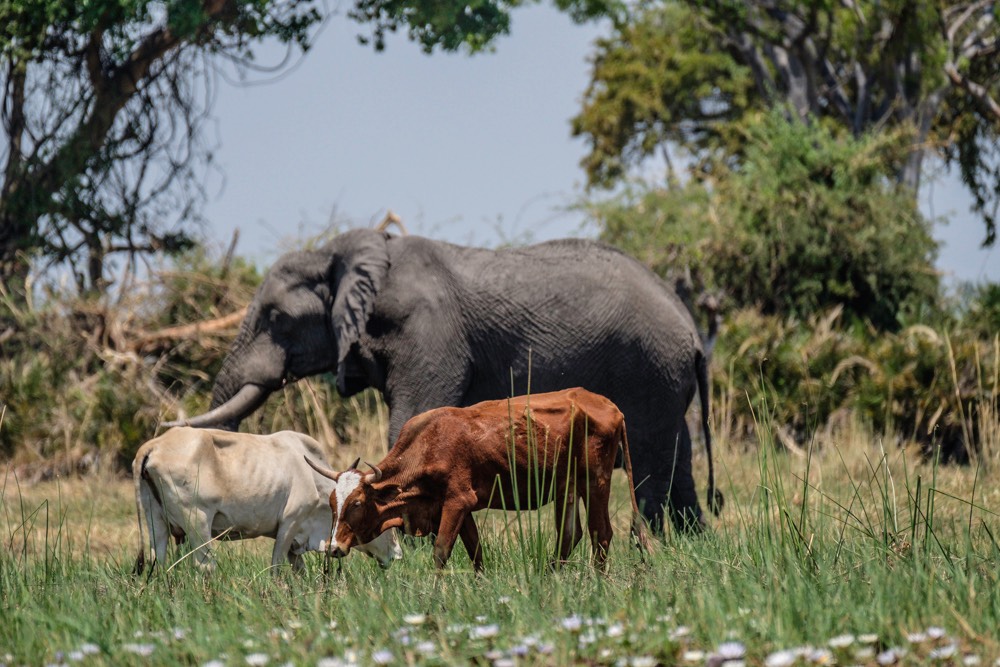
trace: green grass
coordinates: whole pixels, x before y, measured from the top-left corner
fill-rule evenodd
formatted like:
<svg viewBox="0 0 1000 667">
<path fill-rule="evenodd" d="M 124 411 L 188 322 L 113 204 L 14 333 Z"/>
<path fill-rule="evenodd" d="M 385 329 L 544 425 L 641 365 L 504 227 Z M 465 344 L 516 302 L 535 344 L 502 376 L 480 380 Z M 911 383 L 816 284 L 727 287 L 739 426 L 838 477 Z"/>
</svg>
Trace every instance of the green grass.
<svg viewBox="0 0 1000 667">
<path fill-rule="evenodd" d="M 616 472 L 614 503 L 615 534 L 606 577 L 589 567 L 590 544 L 585 537 L 568 567 L 552 574 L 546 567 L 554 541 L 550 506 L 523 522 L 510 512 L 479 514 L 487 572 L 477 578 L 460 544 L 444 572 L 434 572 L 430 542 L 418 539 L 404 545 L 405 560 L 385 572 L 356 554 L 326 577 L 321 556 L 311 553 L 303 576 L 269 572 L 269 540 L 219 545 L 218 571 L 205 578 L 184 561 L 168 572 L 161 566 L 150 579 L 130 576 L 135 546 L 134 508 L 127 480 L 84 479 L 23 488 L 8 474 L 0 493 L 0 663 L 36 665 L 80 660 L 80 664 L 265 664 L 337 664 L 337 660 L 367 664 L 391 657 L 391 664 L 507 664 L 530 665 L 701 664 L 728 641 L 743 646 L 747 664 L 761 664 L 779 650 L 808 646 L 828 652 L 798 653 L 797 664 L 876 664 L 875 656 L 893 646 L 908 649 L 903 664 L 935 663 L 933 651 L 955 654 L 938 664 L 962 664 L 964 654 L 975 654 L 987 665 L 1000 655 L 1000 532 L 998 480 L 977 469 L 938 466 L 908 460 L 902 451 L 884 455 L 876 442 L 854 438 L 802 460 L 774 451 L 766 436 L 754 452 L 727 451 L 720 456 L 728 505 L 709 535 L 691 538 L 668 534 L 645 563 L 628 543 L 629 506 L 622 476 Z M 828 640 L 848 633 L 857 637 L 848 647 L 831 647 Z M 911 637 L 930 628 L 942 628 L 942 637 Z"/>
</svg>

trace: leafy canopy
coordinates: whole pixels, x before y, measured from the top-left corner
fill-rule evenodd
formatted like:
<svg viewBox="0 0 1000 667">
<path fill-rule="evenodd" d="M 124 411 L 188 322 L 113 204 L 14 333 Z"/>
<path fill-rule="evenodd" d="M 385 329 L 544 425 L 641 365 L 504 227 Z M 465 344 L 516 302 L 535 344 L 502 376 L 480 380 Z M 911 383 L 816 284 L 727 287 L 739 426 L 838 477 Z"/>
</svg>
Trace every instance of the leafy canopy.
<svg viewBox="0 0 1000 667">
<path fill-rule="evenodd" d="M 124 252 L 133 263 L 137 256 L 156 251 L 178 252 L 192 245 L 191 223 L 199 220 L 205 171 L 211 165 L 213 148 L 202 129 L 210 112 L 219 63 L 232 62 L 243 71 L 252 64 L 255 46 L 268 37 L 305 51 L 315 28 L 330 10 L 321 0 L 0 0 L 0 117 L 7 140 L 0 154 L 0 279 L 22 284 L 28 268 L 42 258 L 49 265 L 70 264 L 81 290 L 100 291 L 106 282 L 105 269 L 109 257 Z M 435 49 L 480 51 L 509 29 L 509 13 L 521 0 L 430 1 L 426 0 L 355 0 L 347 15 L 372 29 L 362 40 L 383 49 L 387 33 L 403 28 L 429 53 Z M 556 0 L 558 6 L 580 20 L 612 11 L 614 3 L 601 0 Z"/>
<path fill-rule="evenodd" d="M 985 244 L 994 242 L 1000 183 L 1000 6 L 992 2 L 910 2 L 906 0 L 863 0 L 859 2 L 796 1 L 666 0 L 640 4 L 616 25 L 613 35 L 599 42 L 590 83 L 573 131 L 587 140 L 591 149 L 584 162 L 591 186 L 611 187 L 670 142 L 698 160 L 719 147 L 739 157 L 746 119 L 761 108 L 781 108 L 792 118 L 834 124 L 856 139 L 873 132 L 887 132 L 906 149 L 906 159 L 900 161 L 891 177 L 908 187 L 915 198 L 927 153 L 935 152 L 950 165 L 957 165 L 986 226 Z"/>
<path fill-rule="evenodd" d="M 772 112 L 754 120 L 743 139 L 746 154 L 735 168 L 716 161 L 711 172 L 677 187 L 632 189 L 592 208 L 605 240 L 639 257 L 660 274 L 676 280 L 688 268 L 696 287 L 724 292 L 731 307 L 758 307 L 763 313 L 802 318 L 842 305 L 846 319 L 868 322 L 881 330 L 892 330 L 936 304 L 939 282 L 933 267 L 937 245 L 911 197 L 890 178 L 902 155 L 897 142 L 887 135 L 866 136 L 856 140 L 832 129 L 787 120 L 782 113 Z"/>
</svg>

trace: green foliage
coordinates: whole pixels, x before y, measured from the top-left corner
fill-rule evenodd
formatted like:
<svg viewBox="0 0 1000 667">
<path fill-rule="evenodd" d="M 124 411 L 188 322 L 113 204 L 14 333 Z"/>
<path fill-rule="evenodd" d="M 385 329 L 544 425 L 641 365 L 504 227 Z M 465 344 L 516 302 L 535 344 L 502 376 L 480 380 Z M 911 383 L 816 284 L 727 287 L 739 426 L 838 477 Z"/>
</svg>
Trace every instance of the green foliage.
<svg viewBox="0 0 1000 667">
<path fill-rule="evenodd" d="M 842 305 L 846 318 L 867 321 L 880 329 L 893 330 L 915 314 L 936 307 L 939 281 L 933 267 L 937 246 L 911 198 L 888 180 L 898 157 L 893 140 L 883 135 L 853 140 L 821 126 L 788 121 L 773 112 L 747 127 L 744 158 L 735 169 L 715 161 L 710 178 L 667 189 L 630 190 L 591 209 L 601 228 L 601 238 L 635 255 L 667 279 L 689 271 L 702 288 L 723 290 L 734 307 L 757 306 L 765 313 L 805 318 Z"/>
<path fill-rule="evenodd" d="M 741 117 L 748 109 L 756 107 L 753 83 L 747 68 L 734 60 L 720 45 L 721 35 L 695 11 L 682 3 L 669 2 L 661 5 L 643 5 L 641 10 L 608 37 L 597 40 L 592 80 L 584 96 L 582 111 L 573 120 L 573 134 L 587 139 L 591 150 L 582 162 L 590 185 L 611 186 L 627 175 L 628 169 L 665 149 L 667 144 L 685 148 L 694 153 L 718 143 L 722 126 Z"/>
<path fill-rule="evenodd" d="M 0 456 L 26 462 L 52 461 L 69 469 L 97 455 L 126 457 L 151 436 L 163 416 L 174 409 L 177 401 L 170 389 L 194 386 L 200 402 L 207 404 L 207 390 L 227 347 L 217 336 L 157 337 L 155 333 L 175 326 L 217 318 L 239 310 L 249 301 L 261 275 L 242 259 L 221 263 L 200 248 L 183 255 L 168 269 L 153 274 L 153 283 L 123 302 L 111 305 L 107 299 L 52 293 L 39 305 L 20 302 L 6 293 L 0 294 L 0 323 L 9 326 L 0 347 L 0 402 L 7 409 L 0 435 Z"/>
<path fill-rule="evenodd" d="M 967 327 L 981 336 L 988 337 L 995 335 L 1000 331 L 1000 283 L 983 283 L 977 285 L 967 284 L 962 287 L 962 303 L 960 309 L 960 316 L 963 322 Z"/>
<path fill-rule="evenodd" d="M 716 406 L 726 406 L 723 428 L 741 439 L 755 434 L 757 422 L 765 418 L 774 430 L 800 444 L 842 426 L 849 417 L 860 418 L 877 433 L 895 434 L 905 442 L 918 443 L 926 453 L 940 446 L 946 457 L 963 460 L 999 446 L 996 412 L 1000 390 L 997 379 L 1000 362 L 995 342 L 963 328 L 947 334 L 924 325 L 913 325 L 895 333 L 877 333 L 865 327 L 843 325 L 838 308 L 826 314 L 802 320 L 765 316 L 751 309 L 734 312 L 726 320 L 713 359 Z"/>
<path fill-rule="evenodd" d="M 721 148 L 729 157 L 740 158 L 746 123 L 762 108 L 777 108 L 802 121 L 827 123 L 854 137 L 885 132 L 904 154 L 891 175 L 917 195 L 924 156 L 931 146 L 958 168 L 985 223 L 987 245 L 995 238 L 996 204 L 1000 195 L 997 141 L 1000 124 L 1000 67 L 994 53 L 1000 34 L 1000 15 L 990 6 L 954 2 L 928 3 L 865 1 L 848 3 L 810 2 L 718 2 L 665 0 L 641 4 L 616 23 L 611 36 L 598 42 L 591 82 L 573 130 L 587 139 L 591 150 L 583 161 L 590 186 L 614 186 L 653 155 L 666 154 L 668 145 L 702 161 Z"/>
<path fill-rule="evenodd" d="M 305 573 L 270 572 L 266 565 L 270 541 L 218 544 L 219 568 L 211 577 L 198 574 L 186 560 L 169 571 L 162 564 L 149 579 L 130 577 L 135 518 L 128 485 L 110 480 L 100 494 L 29 497 L 10 482 L 0 489 L 0 536 L 9 547 L 0 551 L 0 605 L 13 612 L 0 627 L 0 645 L 12 664 L 46 664 L 70 658 L 86 646 L 86 665 L 205 664 L 218 659 L 230 664 L 378 664 L 459 665 L 509 661 L 527 665 L 682 664 L 700 650 L 711 664 L 724 662 L 719 646 L 725 642 L 749 664 L 762 665 L 770 653 L 802 646 L 818 647 L 795 663 L 875 664 L 875 654 L 894 646 L 907 648 L 898 665 L 949 664 L 933 656 L 971 654 L 987 665 L 997 657 L 995 634 L 1000 621 L 1000 551 L 994 538 L 995 477 L 976 478 L 970 469 L 950 480 L 930 465 L 909 465 L 867 443 L 843 455 L 869 461 L 849 468 L 840 457 L 815 455 L 802 466 L 761 447 L 752 454 L 727 457 L 746 476 L 730 482 L 731 506 L 713 532 L 699 539 L 668 537 L 643 563 L 625 539 L 628 505 L 620 476 L 613 481 L 616 536 L 611 548 L 608 576 L 597 576 L 586 564 L 586 537 L 559 573 L 523 568 L 524 546 L 509 527 L 515 516 L 493 512 L 478 513 L 487 570 L 476 577 L 460 545 L 443 573 L 434 573 L 430 541 L 417 539 L 405 546 L 405 558 L 385 572 L 357 554 L 343 561 L 343 576 L 323 576 L 321 556 L 307 553 Z M 112 528 L 126 538 L 104 550 L 91 545 Z M 944 637 L 907 638 L 931 626 L 941 627 Z M 551 547 L 555 533 L 548 512 L 541 537 Z M 96 503 L 107 506 L 94 519 Z"/>
<path fill-rule="evenodd" d="M 41 266 L 69 265 L 81 291 L 101 292 L 109 282 L 104 274 L 110 253 L 126 254 L 132 262 L 136 255 L 182 251 L 194 244 L 188 226 L 196 218 L 204 189 L 200 171 L 210 162 L 212 150 L 200 132 L 213 96 L 210 56 L 222 56 L 238 62 L 253 59 L 253 46 L 269 36 L 307 48 L 311 28 L 322 18 L 315 0 L 237 0 L 229 2 L 122 0 L 67 2 L 0 0 L 0 89 L 5 133 L 10 139 L 3 157 L 3 181 L 0 185 L 0 276 L 20 289 L 32 261 L 44 260 Z"/>
<path fill-rule="evenodd" d="M 510 26 L 510 11 L 523 4 L 525 0 L 474 0 L 470 1 L 440 0 L 356 0 L 348 15 L 357 22 L 371 25 L 371 36 L 358 36 L 363 44 L 373 43 L 375 50 L 384 50 L 386 35 L 405 27 L 411 39 L 419 43 L 427 54 L 438 48 L 451 52 L 463 47 L 472 53 L 483 51 L 499 36 L 508 34 Z M 621 3 L 616 0 L 556 0 L 556 5 L 579 22 L 615 13 Z"/>
</svg>

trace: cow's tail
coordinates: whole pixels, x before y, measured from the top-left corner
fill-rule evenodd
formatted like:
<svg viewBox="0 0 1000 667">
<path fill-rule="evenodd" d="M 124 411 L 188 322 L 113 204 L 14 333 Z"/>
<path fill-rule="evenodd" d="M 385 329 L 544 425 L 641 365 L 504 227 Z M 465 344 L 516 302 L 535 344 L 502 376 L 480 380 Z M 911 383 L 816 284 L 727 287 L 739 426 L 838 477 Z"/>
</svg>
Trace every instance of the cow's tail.
<svg viewBox="0 0 1000 667">
<path fill-rule="evenodd" d="M 621 425 L 621 435 L 620 442 L 622 447 L 624 468 L 626 473 L 632 508 L 631 534 L 636 545 L 643 553 L 651 552 L 651 544 L 643 517 L 639 509 L 635 489 L 635 484 L 628 443 L 626 426 L 623 418 Z"/>
<path fill-rule="evenodd" d="M 716 488 L 709 419 L 709 397 L 708 368 L 708 356 L 699 352 L 696 361 L 696 368 L 702 425 L 708 463 L 708 478 L 707 503 L 710 510 L 714 515 L 718 516 L 724 504 L 723 494 Z"/>
<path fill-rule="evenodd" d="M 136 461 L 137 465 L 133 465 L 133 475 L 136 505 L 136 511 L 138 526 L 138 550 L 136 559 L 133 570 L 133 575 L 138 576 L 142 574 L 145 569 L 147 544 L 144 530 L 145 526 L 144 506 L 142 494 L 143 476 L 149 456 L 148 452 L 140 461 L 137 456 Z"/>
</svg>

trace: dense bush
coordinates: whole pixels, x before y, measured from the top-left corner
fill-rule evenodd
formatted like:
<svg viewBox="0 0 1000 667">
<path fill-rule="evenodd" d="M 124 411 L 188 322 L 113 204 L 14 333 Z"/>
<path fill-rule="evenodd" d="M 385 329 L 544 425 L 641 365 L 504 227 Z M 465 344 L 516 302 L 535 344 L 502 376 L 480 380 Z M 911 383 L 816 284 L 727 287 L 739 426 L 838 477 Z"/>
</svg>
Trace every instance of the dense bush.
<svg viewBox="0 0 1000 667">
<path fill-rule="evenodd" d="M 822 431 L 830 431 L 848 417 L 870 424 L 875 433 L 895 434 L 904 442 L 916 442 L 928 453 L 939 445 L 944 456 L 962 459 L 985 450 L 1000 451 L 998 414 L 1000 355 L 997 338 L 987 339 L 963 327 L 948 333 L 923 325 L 914 325 L 893 333 L 878 333 L 869 328 L 844 325 L 839 308 L 804 321 L 765 315 L 753 310 L 741 310 L 727 317 L 713 363 L 717 422 L 735 436 L 752 436 L 761 420 L 775 427 L 779 435 L 800 446 Z"/>
<path fill-rule="evenodd" d="M 174 261 L 169 267 L 151 273 L 148 285 L 131 287 L 128 298 L 82 297 L 48 289 L 43 297 L 17 299 L 9 293 L 0 294 L 0 321 L 7 323 L 7 333 L 0 343 L 0 401 L 6 410 L 0 436 L 0 455 L 22 461 L 61 460 L 70 468 L 84 461 L 93 461 L 96 454 L 129 456 L 138 445 L 153 434 L 162 416 L 176 410 L 177 393 L 199 386 L 203 396 L 226 345 L 218 336 L 158 337 L 158 333 L 169 327 L 224 315 L 245 305 L 259 280 L 258 273 L 243 262 L 218 262 L 199 249 Z"/>
<path fill-rule="evenodd" d="M 639 187 L 591 207 L 603 239 L 639 257 L 662 275 L 688 274 L 705 289 L 722 290 L 736 307 L 756 307 L 766 314 L 805 319 L 840 305 L 845 319 L 869 322 L 881 330 L 896 330 L 938 304 L 938 278 L 933 267 L 937 246 L 910 195 L 899 191 L 890 180 L 897 145 L 888 139 L 843 137 L 820 126 L 786 122 L 780 114 L 765 115 L 749 130 L 746 153 L 735 166 L 718 163 L 681 186 L 664 189 Z"/>
</svg>

